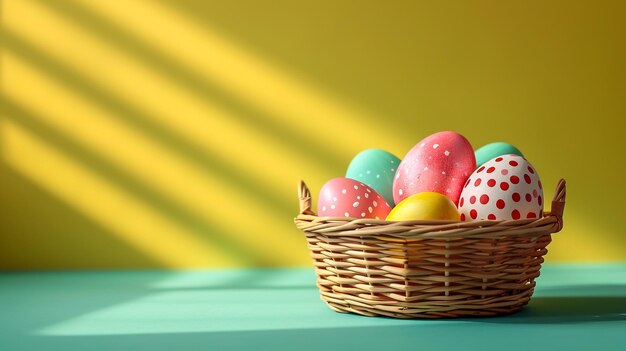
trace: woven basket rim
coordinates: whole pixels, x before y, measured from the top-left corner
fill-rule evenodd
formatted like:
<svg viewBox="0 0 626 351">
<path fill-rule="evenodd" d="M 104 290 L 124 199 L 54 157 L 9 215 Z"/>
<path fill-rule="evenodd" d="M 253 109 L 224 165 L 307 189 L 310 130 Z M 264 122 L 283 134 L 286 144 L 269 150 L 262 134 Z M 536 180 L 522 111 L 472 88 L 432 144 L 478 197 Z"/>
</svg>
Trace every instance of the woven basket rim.
<svg viewBox="0 0 626 351">
<path fill-rule="evenodd" d="M 499 236 L 539 236 L 559 232 L 563 227 L 563 214 L 566 196 L 566 183 L 564 179 L 559 179 L 552 202 L 550 211 L 545 211 L 543 217 L 535 219 L 502 220 L 456 221 L 428 220 L 392 221 L 363 218 L 341 217 L 323 217 L 317 216 L 311 207 L 312 202 L 311 193 L 304 181 L 299 181 L 298 190 L 300 212 L 294 220 L 298 228 L 306 233 L 320 234 L 331 237 L 335 236 L 354 237 L 374 236 L 386 240 L 399 240 L 403 241 L 418 240 L 426 238 L 444 238 L 449 239 L 474 237 L 479 238 Z"/>
</svg>

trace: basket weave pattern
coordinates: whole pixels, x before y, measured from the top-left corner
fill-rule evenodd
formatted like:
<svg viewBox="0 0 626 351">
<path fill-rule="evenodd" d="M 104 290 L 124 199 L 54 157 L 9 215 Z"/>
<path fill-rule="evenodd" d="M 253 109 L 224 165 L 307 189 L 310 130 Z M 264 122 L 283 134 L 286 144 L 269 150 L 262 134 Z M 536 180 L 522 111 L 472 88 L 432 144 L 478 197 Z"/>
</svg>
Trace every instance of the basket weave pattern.
<svg viewBox="0 0 626 351">
<path fill-rule="evenodd" d="M 566 190 L 565 181 L 561 180 L 558 184 L 550 212 L 538 219 L 458 222 L 454 221 L 406 221 L 394 222 L 381 220 L 338 217 L 317 217 L 311 209 L 311 194 L 303 181 L 299 184 L 300 213 L 295 219 L 296 226 L 305 233 L 318 278 L 317 283 L 322 299 L 331 308 L 339 312 L 349 312 L 369 316 L 385 316 L 399 318 L 444 318 L 468 316 L 488 316 L 517 312 L 530 300 L 552 234 L 562 230 Z"/>
</svg>

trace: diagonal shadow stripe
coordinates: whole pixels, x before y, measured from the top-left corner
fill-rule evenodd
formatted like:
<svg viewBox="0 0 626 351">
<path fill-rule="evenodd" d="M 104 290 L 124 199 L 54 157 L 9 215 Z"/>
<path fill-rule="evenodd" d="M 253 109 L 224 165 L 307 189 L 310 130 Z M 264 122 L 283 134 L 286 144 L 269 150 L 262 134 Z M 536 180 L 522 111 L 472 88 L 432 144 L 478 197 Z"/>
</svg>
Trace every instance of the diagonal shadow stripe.
<svg viewBox="0 0 626 351">
<path fill-rule="evenodd" d="M 143 269 L 160 266 L 160 262 L 145 252 L 121 239 L 109 228 L 97 221 L 87 217 L 74 207 L 63 201 L 38 184 L 15 169 L 3 159 L 0 159 L 0 178 L 8 179 L 5 184 L 0 184 L 2 191 L 0 198 L 0 213 L 2 213 L 2 228 L 20 228 L 12 231 L 4 230 L 0 231 L 0 276 L 4 271 L 25 270 L 44 270 L 95 269 L 131 267 Z M 80 250 L 67 250 L 65 244 L 80 237 L 79 233 L 89 232 L 91 245 L 83 245 Z M 33 247 L 27 243 L 33 241 L 46 241 L 46 245 Z M 0 125 L 9 119 L 8 116 L 1 116 Z M 35 223 L 31 222 L 33 217 L 43 217 Z M 21 235 L 20 239 L 14 240 L 13 235 Z M 108 252 L 115 252 L 113 259 Z"/>
<path fill-rule="evenodd" d="M 200 149 L 191 143 L 175 136 L 165 128 L 153 123 L 148 115 L 120 101 L 114 96 L 100 89 L 75 73 L 69 68 L 31 46 L 9 30 L 5 28 L 3 34 L 3 46 L 22 59 L 35 65 L 66 86 L 85 96 L 101 107 L 112 112 L 112 115 L 142 132 L 147 133 L 156 140 L 165 144 L 177 153 L 194 162 L 202 171 L 217 175 L 225 181 L 235 183 L 241 187 L 243 191 L 269 204 L 270 208 L 282 216 L 297 213 L 296 204 L 277 195 L 259 184 L 257 180 L 237 171 L 227 164 L 207 155 L 206 151 Z"/>
<path fill-rule="evenodd" d="M 196 74 L 183 66 L 173 63 L 140 40 L 117 28 L 95 13 L 76 4 L 65 1 L 46 1 L 41 4 L 81 25 L 126 52 L 135 56 L 169 79 L 185 87 L 198 96 L 205 99 L 209 97 L 219 102 L 245 123 L 266 134 L 276 136 L 288 147 L 295 147 L 302 156 L 314 160 L 321 165 L 329 165 L 338 169 L 344 169 L 345 161 L 338 157 L 336 152 L 307 133 L 300 133 L 296 130 L 287 128 L 283 125 L 265 117 L 263 113 L 251 108 L 244 103 L 239 102 L 217 86 L 213 85 L 202 79 Z"/>
<path fill-rule="evenodd" d="M 41 137 L 81 162 L 85 166 L 89 167 L 111 180 L 156 209 L 164 216 L 170 217 L 186 228 L 194 232 L 208 233 L 199 237 L 209 245 L 217 245 L 230 254 L 241 259 L 242 263 L 253 266 L 267 266 L 277 263 L 275 258 L 279 256 L 270 253 L 264 254 L 234 239 L 235 235 L 228 230 L 206 221 L 186 211 L 155 191 L 146 186 L 140 181 L 128 175 L 122 170 L 76 143 L 66 138 L 61 134 L 39 122 L 42 118 L 7 97 L 2 98 L 4 110 L 8 113 L 6 117 L 36 133 Z"/>
</svg>

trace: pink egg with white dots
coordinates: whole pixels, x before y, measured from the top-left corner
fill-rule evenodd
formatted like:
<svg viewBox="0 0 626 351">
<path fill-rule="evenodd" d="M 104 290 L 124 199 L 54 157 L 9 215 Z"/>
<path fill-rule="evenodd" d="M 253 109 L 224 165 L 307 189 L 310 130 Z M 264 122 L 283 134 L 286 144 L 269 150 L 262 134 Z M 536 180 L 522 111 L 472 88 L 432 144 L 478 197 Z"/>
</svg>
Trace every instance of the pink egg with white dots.
<svg viewBox="0 0 626 351">
<path fill-rule="evenodd" d="M 476 168 L 475 153 L 470 143 L 465 137 L 458 133 L 450 131 L 443 131 L 428 136 L 413 147 L 402 160 L 396 172 L 393 185 L 393 197 L 396 204 L 409 196 L 422 192 L 437 192 L 446 196 L 456 205 L 464 184 L 467 179 Z"/>
<path fill-rule="evenodd" d="M 318 200 L 318 216 L 329 217 L 343 217 L 362 218 L 385 219 L 392 209 L 383 197 L 370 187 L 358 181 L 347 178 L 334 178 L 329 181 L 321 188 Z"/>
<path fill-rule="evenodd" d="M 543 206 L 544 200 L 542 186 L 538 173 L 528 161 L 521 156 L 512 154 L 497 157 L 485 163 L 473 172 L 467 180 L 461 193 L 458 206 L 462 221 L 481 220 L 511 220 L 539 218 L 543 216 Z"/>
</svg>

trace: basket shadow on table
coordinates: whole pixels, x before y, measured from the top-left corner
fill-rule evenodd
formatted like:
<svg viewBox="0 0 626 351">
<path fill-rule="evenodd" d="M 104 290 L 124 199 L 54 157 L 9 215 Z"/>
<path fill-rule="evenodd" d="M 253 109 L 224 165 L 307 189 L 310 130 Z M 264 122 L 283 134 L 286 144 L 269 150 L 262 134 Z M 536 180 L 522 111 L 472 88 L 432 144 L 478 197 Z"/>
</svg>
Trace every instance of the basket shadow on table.
<svg viewBox="0 0 626 351">
<path fill-rule="evenodd" d="M 536 296 L 532 297 L 530 303 L 519 312 L 514 314 L 490 318 L 468 319 L 466 320 L 484 323 L 559 324 L 619 321 L 626 320 L 626 285 L 583 285 L 581 286 L 561 286 L 557 288 L 544 288 Z"/>
<path fill-rule="evenodd" d="M 626 285 L 581 285 L 574 286 L 543 287 L 531 299 L 530 303 L 519 312 L 503 316 L 455 319 L 470 322 L 482 323 L 529 324 L 558 324 L 581 323 L 613 321 L 626 321 Z M 240 290 L 309 290 L 315 288 L 307 284 L 290 284 L 274 286 L 265 280 L 282 274 L 270 271 L 260 270 L 248 277 L 244 276 L 220 282 L 206 282 L 193 286 L 185 286 L 184 290 L 210 291 L 235 289 Z M 372 317 L 374 318 L 389 319 L 386 317 Z"/>
</svg>

